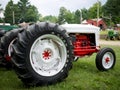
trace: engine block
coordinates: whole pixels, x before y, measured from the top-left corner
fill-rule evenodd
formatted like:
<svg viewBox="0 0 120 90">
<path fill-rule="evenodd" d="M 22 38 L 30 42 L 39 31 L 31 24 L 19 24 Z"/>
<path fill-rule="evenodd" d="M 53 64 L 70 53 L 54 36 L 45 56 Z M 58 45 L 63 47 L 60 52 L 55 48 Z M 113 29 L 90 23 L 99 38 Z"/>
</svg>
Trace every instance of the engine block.
<svg viewBox="0 0 120 90">
<path fill-rule="evenodd" d="M 94 35 L 90 34 L 75 34 L 74 37 L 75 39 L 73 41 L 74 51 L 74 55 L 77 56 L 81 57 L 87 55 L 91 55 L 93 53 L 98 51 L 98 49 L 96 48 Z"/>
</svg>

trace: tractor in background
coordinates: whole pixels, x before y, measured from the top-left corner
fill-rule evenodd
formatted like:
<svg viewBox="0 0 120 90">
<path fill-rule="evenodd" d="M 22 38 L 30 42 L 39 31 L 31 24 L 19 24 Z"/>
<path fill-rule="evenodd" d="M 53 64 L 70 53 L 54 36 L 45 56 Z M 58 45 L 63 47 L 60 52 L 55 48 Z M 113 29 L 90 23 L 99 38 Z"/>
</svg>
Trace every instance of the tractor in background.
<svg viewBox="0 0 120 90">
<path fill-rule="evenodd" d="M 106 35 L 106 40 L 120 40 L 120 35 L 118 31 L 116 30 L 109 30 L 107 36 Z"/>
</svg>

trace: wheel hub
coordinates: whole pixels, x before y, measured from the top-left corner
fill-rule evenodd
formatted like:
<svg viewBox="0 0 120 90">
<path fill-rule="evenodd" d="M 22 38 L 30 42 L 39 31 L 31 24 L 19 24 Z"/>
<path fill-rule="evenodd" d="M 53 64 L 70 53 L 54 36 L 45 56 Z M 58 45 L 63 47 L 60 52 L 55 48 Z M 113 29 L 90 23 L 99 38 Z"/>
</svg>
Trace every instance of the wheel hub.
<svg viewBox="0 0 120 90">
<path fill-rule="evenodd" d="M 104 68 L 108 69 L 109 68 L 113 65 L 113 60 L 114 62 L 113 56 L 111 52 L 109 52 L 105 53 L 105 55 L 103 57 L 103 63 L 102 61 Z"/>
<path fill-rule="evenodd" d="M 49 49 L 45 49 L 47 50 L 44 50 L 42 54 L 44 59 L 47 60 L 49 60 L 50 59 L 52 55 L 52 51 Z"/>
<path fill-rule="evenodd" d="M 30 54 L 30 58 L 31 64 L 33 68 L 35 71 L 36 72 L 41 75 L 44 76 L 51 76 L 55 75 L 63 68 L 66 61 L 67 55 L 66 47 L 61 39 L 55 35 L 52 35 L 48 34 L 46 35 L 45 35 L 38 37 L 34 43 L 33 44 L 31 48 Z"/>
<path fill-rule="evenodd" d="M 105 62 L 108 63 L 110 62 L 110 58 L 108 57 L 106 57 Z"/>
</svg>

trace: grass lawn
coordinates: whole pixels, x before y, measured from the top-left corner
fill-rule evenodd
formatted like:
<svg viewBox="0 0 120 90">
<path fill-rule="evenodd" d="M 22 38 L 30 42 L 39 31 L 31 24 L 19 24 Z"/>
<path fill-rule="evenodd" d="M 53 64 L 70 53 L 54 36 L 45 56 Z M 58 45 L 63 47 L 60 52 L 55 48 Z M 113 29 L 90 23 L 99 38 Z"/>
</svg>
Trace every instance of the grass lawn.
<svg viewBox="0 0 120 90">
<path fill-rule="evenodd" d="M 107 35 L 108 34 L 108 30 L 102 30 L 101 32 L 100 30 L 100 35 Z"/>
<path fill-rule="evenodd" d="M 108 46 L 114 49 L 116 53 L 117 58 L 115 67 L 112 69 L 106 72 L 102 72 L 98 71 L 95 65 L 95 58 L 96 54 L 95 54 L 90 57 L 81 58 L 76 62 L 73 63 L 73 68 L 70 72 L 68 78 L 67 78 L 63 81 L 54 85 L 46 86 L 32 87 L 28 88 L 24 86 L 22 82 L 19 80 L 13 70 L 7 70 L 3 68 L 0 68 L 0 90 L 120 90 L 120 47 L 116 46 Z M 103 45 L 102 47 L 104 47 Z"/>
<path fill-rule="evenodd" d="M 101 32 L 100 30 L 100 35 L 107 35 L 108 34 L 108 30 L 102 30 Z M 119 35 L 120 34 L 120 30 L 118 30 Z"/>
</svg>

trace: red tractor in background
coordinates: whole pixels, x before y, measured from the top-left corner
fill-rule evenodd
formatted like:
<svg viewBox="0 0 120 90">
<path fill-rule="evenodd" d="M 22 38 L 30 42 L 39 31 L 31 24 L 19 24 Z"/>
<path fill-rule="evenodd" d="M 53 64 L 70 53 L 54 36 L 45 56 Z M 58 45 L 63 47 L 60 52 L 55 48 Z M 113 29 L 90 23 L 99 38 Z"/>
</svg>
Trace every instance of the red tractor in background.
<svg viewBox="0 0 120 90">
<path fill-rule="evenodd" d="M 105 47 L 107 48 L 100 49 L 99 40 L 99 28 L 91 25 L 70 24 L 60 25 L 52 23 L 44 22 L 41 22 L 34 24 L 27 27 L 13 30 L 6 33 L 1 37 L 1 41 L 0 45 L 1 49 L 1 62 L 7 65 L 8 62 L 12 63 L 13 67 L 18 76 L 21 80 L 21 81 L 27 85 L 35 86 L 38 85 L 48 85 L 56 83 L 60 81 L 61 81 L 67 77 L 69 72 L 72 67 L 72 62 L 77 60 L 82 57 L 92 55 L 93 53 L 97 53 L 96 60 L 95 59 L 96 65 L 96 67 L 101 71 L 106 71 L 114 67 L 116 60 L 115 52 L 110 48 Z"/>
</svg>

